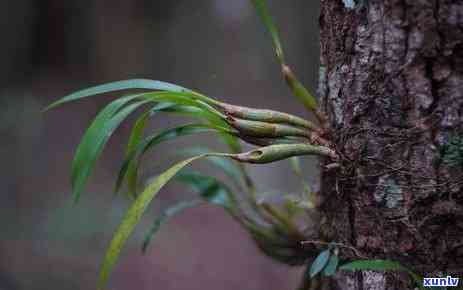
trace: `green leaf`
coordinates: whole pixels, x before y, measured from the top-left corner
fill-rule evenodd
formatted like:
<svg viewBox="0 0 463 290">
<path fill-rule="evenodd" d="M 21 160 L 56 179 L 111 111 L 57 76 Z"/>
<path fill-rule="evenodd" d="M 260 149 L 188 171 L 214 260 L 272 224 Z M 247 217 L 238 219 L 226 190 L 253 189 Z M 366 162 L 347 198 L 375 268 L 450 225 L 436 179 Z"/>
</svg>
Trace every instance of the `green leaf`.
<svg viewBox="0 0 463 290">
<path fill-rule="evenodd" d="M 339 261 L 339 259 L 337 255 L 333 254 L 330 258 L 327 265 L 326 266 L 323 271 L 323 274 L 326 276 L 331 276 L 335 274 L 336 272 Z"/>
<path fill-rule="evenodd" d="M 360 270 L 383 271 L 396 271 L 407 272 L 417 285 L 422 289 L 422 282 L 423 278 L 408 268 L 395 261 L 378 259 L 374 260 L 358 260 L 347 263 L 340 266 L 339 270 L 353 271 Z"/>
<path fill-rule="evenodd" d="M 217 157 L 211 157 L 206 160 L 224 172 L 225 175 L 227 176 L 238 185 L 240 186 L 242 181 L 242 174 L 240 168 L 236 164 L 236 163 L 228 159 Z M 181 150 L 180 154 L 196 155 L 214 152 L 210 149 L 205 147 L 195 147 Z"/>
<path fill-rule="evenodd" d="M 113 101 L 99 113 L 82 138 L 75 155 L 72 166 L 72 184 L 74 200 L 78 202 L 78 200 L 87 180 L 93 169 L 96 161 L 100 155 L 105 145 L 112 134 L 115 130 L 126 117 L 140 106 L 146 103 L 146 101 L 140 101 L 121 109 L 126 104 L 130 101 L 138 97 L 138 95 L 133 95 Z"/>
<path fill-rule="evenodd" d="M 280 63 L 284 63 L 284 54 L 277 28 L 272 19 L 268 10 L 267 5 L 265 0 L 251 0 L 257 12 L 266 28 L 270 34 L 272 38 L 273 43 L 278 60 L 279 59 Z"/>
<path fill-rule="evenodd" d="M 200 173 L 193 171 L 189 171 L 191 172 L 183 173 L 178 175 L 177 180 L 187 184 L 205 200 L 209 203 L 217 205 L 229 210 L 236 208 L 237 204 L 236 198 L 232 193 L 230 189 L 223 183 L 213 177 L 204 175 Z M 214 158 L 215 157 L 210 157 L 207 159 Z"/>
<path fill-rule="evenodd" d="M 310 278 L 312 278 L 320 272 L 325 266 L 327 264 L 330 257 L 330 251 L 328 250 L 324 250 L 319 254 L 313 262 L 309 270 Z"/>
<path fill-rule="evenodd" d="M 150 117 L 151 117 L 156 113 L 163 110 L 168 109 L 174 106 L 173 104 L 165 103 L 161 103 L 148 110 L 137 119 L 132 129 L 127 146 L 125 158 L 129 158 L 135 151 L 137 147 L 140 143 L 142 139 L 145 128 Z M 136 196 L 132 195 L 130 197 L 134 198 Z M 130 190 L 129 193 L 130 195 Z"/>
<path fill-rule="evenodd" d="M 297 156 L 296 156 L 289 159 L 292 171 L 301 179 L 301 181 L 303 188 L 304 195 L 303 198 L 303 203 L 309 208 L 313 208 L 315 205 L 315 196 L 312 192 L 311 186 L 310 185 L 307 181 L 305 176 L 302 171 L 300 160 L 301 159 Z"/>
<path fill-rule="evenodd" d="M 293 157 L 289 158 L 290 163 L 291 167 L 291 168 L 295 174 L 299 176 L 303 176 L 303 175 L 300 162 L 300 158 L 296 156 L 297 157 Z"/>
<path fill-rule="evenodd" d="M 241 144 L 239 142 L 239 138 L 234 135 L 224 132 L 220 132 L 222 133 L 219 133 L 220 138 L 230 149 L 232 153 L 236 154 L 241 152 L 242 150 Z"/>
<path fill-rule="evenodd" d="M 228 128 L 231 128 L 221 115 L 219 115 L 214 111 L 210 112 L 210 107 L 197 108 L 199 107 L 185 106 L 180 105 L 169 108 L 164 109 L 161 111 L 174 114 L 186 117 L 198 119 L 202 119 L 207 121 L 211 124 Z"/>
<path fill-rule="evenodd" d="M 211 155 L 218 156 L 227 156 L 227 154 L 217 153 L 212 154 L 196 156 L 177 163 L 161 174 L 152 181 L 136 199 L 128 210 L 122 222 L 119 226 L 115 233 L 107 251 L 101 268 L 98 286 L 99 290 L 103 289 L 116 262 L 123 246 L 134 229 L 140 220 L 147 207 L 163 186 L 182 169 L 194 161 Z"/>
<path fill-rule="evenodd" d="M 156 102 L 169 102 L 181 105 L 191 106 L 199 108 L 212 113 L 220 117 L 226 118 L 223 114 L 210 105 L 212 104 L 219 103 L 219 102 L 213 99 L 197 93 L 191 92 L 181 92 L 163 91 L 158 92 L 148 92 L 140 95 L 144 98 Z"/>
<path fill-rule="evenodd" d="M 173 104 L 165 103 L 161 103 L 151 108 L 141 115 L 136 121 L 132 129 L 128 142 L 126 152 L 126 157 L 130 152 L 134 151 L 140 142 L 149 119 L 151 117 L 158 112 L 161 111 L 167 110 L 174 106 Z"/>
<path fill-rule="evenodd" d="M 205 132 L 212 132 L 218 130 L 227 130 L 227 129 L 208 124 L 188 124 L 164 130 L 157 134 L 152 135 L 146 138 L 138 145 L 136 150 L 132 152 L 129 157 L 125 159 L 119 173 L 115 189 L 119 190 L 125 178 L 127 178 L 129 187 L 129 191 L 135 192 L 136 190 L 139 163 L 142 155 L 155 146 L 163 142 L 183 136 Z M 128 194 L 132 196 L 132 193 Z"/>
<path fill-rule="evenodd" d="M 188 201 L 181 201 L 171 206 L 164 210 L 162 212 L 155 220 L 152 226 L 145 236 L 142 246 L 142 253 L 146 253 L 147 248 L 152 240 L 154 236 L 159 230 L 162 224 L 167 222 L 172 217 L 181 213 L 187 209 L 200 205 L 202 201 L 200 200 L 190 200 Z"/>
<path fill-rule="evenodd" d="M 195 171 L 183 172 L 183 169 L 182 172 L 177 174 L 176 179 L 177 180 L 188 185 L 206 201 L 211 204 L 220 206 L 228 210 L 232 210 L 237 206 L 236 199 L 228 187 L 213 177 L 204 175 Z M 163 211 L 160 216 L 157 217 L 152 227 L 145 237 L 141 251 L 145 252 L 154 235 L 157 233 L 163 223 L 167 222 L 167 220 L 189 208 L 194 207 L 200 204 L 202 200 L 193 200 L 189 201 L 181 201 Z M 206 160 L 213 158 L 220 158 L 218 157 L 210 157 Z"/>
<path fill-rule="evenodd" d="M 130 80 L 126 80 L 113 82 L 100 85 L 78 91 L 68 95 L 53 103 L 48 106 L 45 110 L 49 110 L 55 107 L 63 104 L 69 102 L 78 100 L 87 97 L 100 94 L 117 91 L 133 89 L 140 89 L 159 90 L 177 92 L 193 92 L 186 88 L 173 84 L 165 82 L 155 80 L 139 79 L 132 79 Z"/>
<path fill-rule="evenodd" d="M 292 72 L 289 67 L 285 64 L 283 48 L 282 47 L 281 42 L 276 26 L 273 21 L 268 10 L 265 0 L 250 0 L 253 4 L 263 23 L 268 31 L 271 35 L 278 60 L 282 68 L 286 81 L 292 92 L 304 105 L 308 109 L 312 111 L 316 111 L 318 105 L 315 98 L 302 84 Z"/>
<path fill-rule="evenodd" d="M 311 111 L 316 112 L 318 105 L 316 98 L 311 94 L 308 90 L 298 79 L 295 74 L 291 71 L 289 67 L 283 64 L 283 73 L 286 81 L 294 96 L 295 96 L 302 102 L 305 107 Z"/>
<path fill-rule="evenodd" d="M 358 260 L 354 261 L 344 264 L 339 267 L 340 270 L 354 271 L 359 270 L 386 271 L 406 271 L 406 272 L 410 271 L 399 263 L 394 261 L 377 259 L 378 260 Z"/>
</svg>

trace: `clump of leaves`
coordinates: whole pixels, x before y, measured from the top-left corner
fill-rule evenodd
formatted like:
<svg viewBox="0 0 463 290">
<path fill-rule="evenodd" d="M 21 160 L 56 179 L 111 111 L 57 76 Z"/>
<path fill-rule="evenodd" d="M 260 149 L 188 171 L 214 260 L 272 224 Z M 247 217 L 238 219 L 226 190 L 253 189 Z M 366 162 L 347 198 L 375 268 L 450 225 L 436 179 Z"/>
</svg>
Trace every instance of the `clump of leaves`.
<svg viewBox="0 0 463 290">
<path fill-rule="evenodd" d="M 133 202 L 115 233 L 102 264 L 98 286 L 101 290 L 106 283 L 122 248 L 146 210 L 163 186 L 175 177 L 198 193 L 197 198 L 180 202 L 164 210 L 154 222 L 147 234 L 142 247 L 145 252 L 152 237 L 169 218 L 189 208 L 205 203 L 220 206 L 247 230 L 262 251 L 273 258 L 286 264 L 295 265 L 304 263 L 310 255 L 299 243 L 307 238 L 292 219 L 291 211 L 283 210 L 276 205 L 257 201 L 255 187 L 243 163 L 264 164 L 292 157 L 295 173 L 302 175 L 295 158 L 305 155 L 314 155 L 336 160 L 337 156 L 327 140 L 323 138 L 326 128 L 326 117 L 318 108 L 317 101 L 299 81 L 286 63 L 279 36 L 263 0 L 251 0 L 271 35 L 282 73 L 291 91 L 317 119 L 317 123 L 283 112 L 232 105 L 204 95 L 196 91 L 166 82 L 143 79 L 126 80 L 101 85 L 75 92 L 51 104 L 47 109 L 92 96 L 136 89 L 144 92 L 125 95 L 111 102 L 99 112 L 83 136 L 74 156 L 71 179 L 73 198 L 77 202 L 94 167 L 108 140 L 120 124 L 130 115 L 140 109 L 144 110 L 135 122 L 128 141 L 124 158 L 115 186 L 116 193 L 127 184 L 127 195 Z M 214 152 L 208 149 L 175 164 L 149 182 L 147 186 L 140 190 L 139 181 L 140 162 L 144 154 L 163 142 L 198 133 L 215 133 L 230 148 L 230 152 Z M 191 117 L 198 121 L 171 128 L 144 137 L 149 120 L 159 114 L 171 114 Z M 236 187 L 231 187 L 213 177 L 194 172 L 185 173 L 185 167 L 201 159 L 209 161 L 225 172 Z M 304 182 L 306 198 L 302 203 L 291 201 L 286 207 L 306 209 L 314 206 L 309 184 Z M 329 255 L 317 258 L 319 267 L 317 273 L 324 268 L 327 275 L 336 270 L 337 260 L 329 260 Z M 233 188 L 247 193 L 246 200 L 252 211 L 244 210 Z M 242 152 L 240 140 L 258 147 L 248 152 Z"/>
</svg>

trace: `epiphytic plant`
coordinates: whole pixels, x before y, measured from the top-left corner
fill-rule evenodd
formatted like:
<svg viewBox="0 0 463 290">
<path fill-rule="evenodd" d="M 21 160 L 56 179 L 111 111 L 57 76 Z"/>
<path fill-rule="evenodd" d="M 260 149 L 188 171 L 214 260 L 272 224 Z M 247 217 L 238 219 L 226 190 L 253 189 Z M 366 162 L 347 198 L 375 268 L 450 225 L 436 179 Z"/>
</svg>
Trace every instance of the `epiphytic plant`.
<svg viewBox="0 0 463 290">
<path fill-rule="evenodd" d="M 296 224 L 294 217 L 297 212 L 316 209 L 317 202 L 309 184 L 305 181 L 300 168 L 298 156 L 313 155 L 328 159 L 335 165 L 340 160 L 331 142 L 327 118 L 320 109 L 315 98 L 299 81 L 285 61 L 283 50 L 276 27 L 270 17 L 264 0 L 250 0 L 270 33 L 283 76 L 291 91 L 315 117 L 316 123 L 284 112 L 244 107 L 225 103 L 184 87 L 160 81 L 140 79 L 120 81 L 97 86 L 70 94 L 50 105 L 47 109 L 95 95 L 137 89 L 145 92 L 126 95 L 115 100 L 100 111 L 81 139 L 72 164 L 72 187 L 74 200 L 78 201 L 97 160 L 109 138 L 120 124 L 132 113 L 142 107 L 146 109 L 135 122 L 128 142 L 124 161 L 119 172 L 115 187 L 116 192 L 120 191 L 123 185 L 127 184 L 127 195 L 133 202 L 115 233 L 102 264 L 98 288 L 102 289 L 106 283 L 124 244 L 151 202 L 163 186 L 173 178 L 191 187 L 200 196 L 194 199 L 182 201 L 164 210 L 154 222 L 143 243 L 142 250 L 146 250 L 151 238 L 170 217 L 186 209 L 205 202 L 222 207 L 241 225 L 245 228 L 263 252 L 278 261 L 291 265 L 300 265 L 312 258 L 307 273 L 307 280 L 321 273 L 326 276 L 333 275 L 338 270 L 370 269 L 377 270 L 407 270 L 394 262 L 375 260 L 357 261 L 339 266 L 337 243 L 326 243 L 329 247 L 318 254 L 302 245 L 307 238 L 304 231 Z M 139 174 L 140 162 L 144 154 L 160 143 L 180 137 L 205 132 L 215 132 L 224 143 L 230 148 L 230 152 L 214 152 L 206 148 L 199 148 L 182 152 L 193 156 L 174 165 L 150 181 L 144 189 L 139 190 Z M 243 163 L 264 164 L 289 158 L 294 172 L 303 179 L 304 194 L 298 197 L 284 195 L 285 203 L 277 205 L 257 198 L 256 188 Z M 149 120 L 159 113 L 166 113 L 194 118 L 199 121 L 171 128 L 143 137 Z M 213 177 L 185 169 L 192 161 L 205 159 L 222 170 L 232 183 L 231 187 Z M 240 140 L 256 146 L 254 150 L 242 152 Z M 245 200 L 234 192 L 247 192 Z"/>
</svg>

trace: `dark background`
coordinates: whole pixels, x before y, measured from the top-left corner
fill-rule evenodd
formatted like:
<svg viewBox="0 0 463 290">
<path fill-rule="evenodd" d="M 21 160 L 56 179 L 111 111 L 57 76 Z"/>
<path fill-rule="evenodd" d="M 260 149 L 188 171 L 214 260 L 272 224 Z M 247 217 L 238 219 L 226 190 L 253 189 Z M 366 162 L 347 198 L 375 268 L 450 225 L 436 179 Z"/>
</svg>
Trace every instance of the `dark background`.
<svg viewBox="0 0 463 290">
<path fill-rule="evenodd" d="M 111 98 L 100 96 L 65 106 L 44 114 L 40 111 L 50 102 L 74 90 L 104 82 L 132 78 L 158 79 L 176 83 L 235 104 L 282 110 L 304 116 L 304 112 L 282 81 L 269 38 L 247 0 L 184 1 L 118 1 L 8 0 L 0 2 L 0 113 L 1 159 L 0 190 L 0 289 L 94 289 L 104 251 L 129 202 L 121 197 L 115 198 L 111 191 L 130 128 L 130 121 L 124 124 L 110 141 L 78 205 L 72 208 L 68 207 L 70 194 L 70 166 L 73 153 L 86 127 L 95 115 Z M 298 282 L 302 269 L 279 265 L 261 254 L 243 230 L 219 209 L 207 206 L 189 210 L 163 227 L 146 256 L 142 256 L 139 249 L 144 232 L 160 208 L 192 194 L 178 186 L 167 186 L 154 203 L 124 250 L 110 281 L 109 289 L 247 289 L 251 290 L 294 289 Z M 280 28 L 288 60 L 303 82 L 313 89 L 316 85 L 318 58 L 317 2 L 303 0 L 283 1 L 269 1 L 271 11 Z M 297 192 L 300 188 L 298 180 L 290 175 L 287 161 L 272 165 L 249 167 L 261 192 Z M 148 177 L 171 164 L 169 147 L 205 144 L 221 149 L 220 145 L 209 137 L 187 138 L 162 146 L 145 160 L 143 177 Z M 150 131 L 172 124 L 170 118 L 152 120 Z M 305 162 L 304 166 L 309 173 L 312 162 Z M 211 172 L 205 165 L 198 165 L 200 169 Z"/>
</svg>

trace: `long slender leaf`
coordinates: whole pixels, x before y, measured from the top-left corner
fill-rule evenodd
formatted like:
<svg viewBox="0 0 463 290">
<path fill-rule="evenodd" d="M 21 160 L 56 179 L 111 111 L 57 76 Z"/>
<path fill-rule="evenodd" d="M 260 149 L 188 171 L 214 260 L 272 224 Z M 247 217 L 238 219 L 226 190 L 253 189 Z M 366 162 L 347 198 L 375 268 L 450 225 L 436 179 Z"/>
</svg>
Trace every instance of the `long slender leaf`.
<svg viewBox="0 0 463 290">
<path fill-rule="evenodd" d="M 230 188 L 216 178 L 199 173 L 194 171 L 189 171 L 191 172 L 181 173 L 177 176 L 177 180 L 187 184 L 205 200 L 209 203 L 217 205 L 222 207 L 228 210 L 233 210 L 237 205 L 237 201 Z M 219 157 L 210 157 L 207 159 L 214 158 L 221 158 Z"/>
<path fill-rule="evenodd" d="M 273 43 L 277 57 L 281 63 L 284 63 L 284 55 L 282 46 L 281 42 L 277 28 L 272 19 L 268 10 L 267 5 L 265 0 L 251 0 L 257 12 L 266 28 L 272 37 Z"/>
<path fill-rule="evenodd" d="M 361 270 L 388 271 L 407 271 L 409 270 L 398 262 L 387 260 L 382 260 L 378 259 L 376 260 L 358 260 L 354 261 L 344 264 L 339 267 L 340 270 L 346 270 L 350 271 Z"/>
<path fill-rule="evenodd" d="M 145 128 L 150 117 L 151 117 L 156 113 L 170 108 L 175 105 L 168 103 L 161 103 L 151 108 L 141 115 L 136 121 L 132 129 L 127 146 L 126 152 L 125 154 L 125 158 L 129 158 L 133 152 L 135 152 L 136 148 L 140 143 L 142 139 Z M 136 196 L 132 195 L 130 197 L 134 198 Z M 131 195 L 131 192 L 127 193 Z"/>
<path fill-rule="evenodd" d="M 121 109 L 125 104 L 138 97 L 135 95 L 116 100 L 113 102 L 100 112 L 82 138 L 81 142 L 77 148 L 72 167 L 72 184 L 74 200 L 78 202 L 78 200 L 87 180 L 93 169 L 96 161 L 100 155 L 106 143 L 114 131 L 125 118 L 131 113 L 147 101 L 140 101 Z M 117 112 L 120 108 L 121 110 Z"/>
<path fill-rule="evenodd" d="M 222 113 L 213 107 L 212 105 L 216 104 L 220 102 L 206 96 L 192 92 L 183 92 L 159 91 L 157 92 L 149 92 L 145 93 L 140 97 L 156 102 L 170 102 L 175 103 L 179 105 L 183 105 L 190 106 L 202 109 L 215 115 L 219 118 L 226 118 L 226 116 Z"/>
<path fill-rule="evenodd" d="M 306 203 L 312 208 L 314 207 L 315 200 L 315 197 L 312 191 L 310 184 L 307 182 L 306 177 L 303 173 L 302 170 L 300 159 L 298 156 L 296 156 L 289 159 L 292 171 L 301 179 L 301 181 L 304 191 L 305 196 L 302 198 L 304 198 Z"/>
<path fill-rule="evenodd" d="M 144 153 L 160 143 L 183 136 L 205 132 L 212 132 L 218 130 L 227 130 L 223 128 L 208 124 L 188 124 L 164 130 L 157 134 L 152 135 L 144 139 L 137 148 L 129 157 L 125 159 L 119 173 L 116 183 L 115 190 L 119 190 L 125 178 L 127 178 L 129 185 L 129 191 L 136 191 L 139 161 Z"/>
<path fill-rule="evenodd" d="M 167 110 L 174 106 L 173 104 L 165 103 L 161 103 L 151 108 L 141 115 L 136 121 L 132 129 L 128 142 L 126 152 L 126 156 L 130 154 L 130 152 L 134 151 L 140 142 L 149 119 L 151 117 L 158 112 Z"/>
<path fill-rule="evenodd" d="M 80 164 L 79 162 L 80 158 L 75 158 L 84 153 L 86 148 L 90 147 L 95 137 L 107 121 L 122 107 L 130 101 L 137 97 L 133 96 L 129 96 L 114 101 L 105 107 L 96 117 L 92 123 L 88 128 L 83 136 L 79 145 L 76 150 L 75 156 L 72 165 L 72 186 L 74 187 L 75 174 L 78 172 L 76 169 Z M 91 144 L 86 144 L 88 142 Z"/>
<path fill-rule="evenodd" d="M 317 111 L 318 103 L 316 99 L 302 83 L 298 79 L 295 74 L 291 71 L 289 67 L 282 63 L 283 68 L 283 72 L 286 81 L 288 85 L 294 96 L 296 96 L 308 110 L 312 111 L 317 114 L 315 115 L 319 118 Z"/>
<path fill-rule="evenodd" d="M 310 277 L 312 278 L 316 275 L 321 271 L 323 270 L 323 269 L 326 265 L 327 264 L 330 257 L 330 251 L 328 250 L 324 250 L 319 254 L 313 262 L 311 266 L 309 271 L 310 273 Z"/>
<path fill-rule="evenodd" d="M 136 199 L 128 210 L 122 222 L 119 226 L 115 233 L 107 251 L 101 268 L 98 286 L 99 290 L 103 289 L 116 262 L 123 246 L 141 218 L 147 207 L 163 186 L 182 169 L 193 161 L 210 156 L 229 156 L 229 154 L 219 153 L 213 153 L 215 154 L 199 155 L 177 163 L 153 180 Z"/>
<path fill-rule="evenodd" d="M 217 113 L 209 111 L 208 107 L 201 108 L 189 106 L 178 105 L 170 108 L 163 109 L 162 111 L 165 112 L 174 114 L 179 115 L 184 117 L 188 117 L 196 119 L 202 119 L 209 122 L 211 124 L 228 128 L 232 128 L 228 124 L 223 117 L 217 115 Z"/>
<path fill-rule="evenodd" d="M 417 285 L 420 289 L 424 289 L 422 283 L 423 278 L 410 269 L 395 261 L 377 259 L 375 260 L 358 260 L 346 263 L 340 266 L 339 270 L 353 271 L 360 270 L 383 271 L 396 271 L 407 272 Z"/>
<path fill-rule="evenodd" d="M 318 113 L 316 110 L 318 105 L 315 98 L 302 84 L 292 72 L 289 68 L 285 63 L 284 54 L 280 38 L 278 32 L 277 28 L 272 19 L 268 10 L 267 5 L 265 0 L 251 0 L 257 12 L 266 28 L 270 34 L 272 38 L 278 61 L 282 67 L 283 71 L 286 81 L 292 92 L 304 105 L 308 109 L 315 112 L 318 118 Z"/>
<path fill-rule="evenodd" d="M 180 173 L 177 174 L 176 179 L 177 180 L 188 185 L 204 199 L 208 203 L 217 205 L 223 207 L 228 210 L 233 210 L 237 205 L 236 199 L 228 187 L 215 178 L 201 174 L 195 171 L 183 172 L 184 170 Z M 182 201 L 177 203 L 163 211 L 155 220 L 151 228 L 145 237 L 142 247 L 143 254 L 145 253 L 147 248 L 153 237 L 159 230 L 162 224 L 168 221 L 172 217 L 180 213 L 189 208 L 194 207 L 200 204 L 202 200 L 189 200 L 187 201 Z M 220 158 L 218 157 L 210 157 L 206 160 L 213 158 Z"/>
<path fill-rule="evenodd" d="M 117 91 L 133 89 L 140 89 L 159 90 L 177 92 L 193 92 L 186 88 L 173 84 L 166 82 L 154 80 L 142 79 L 132 79 L 130 80 L 126 80 L 113 82 L 100 85 L 78 91 L 68 95 L 49 105 L 45 110 L 49 110 L 55 107 L 63 104 L 69 102 L 78 100 L 87 97 L 95 95 L 107 93 Z"/>
<path fill-rule="evenodd" d="M 187 209 L 200 205 L 203 201 L 196 199 L 193 200 L 181 201 L 173 205 L 162 211 L 162 213 L 158 216 L 156 218 L 152 226 L 145 236 L 142 246 L 142 252 L 145 253 L 154 236 L 159 230 L 162 224 L 166 223 L 169 219 L 181 213 Z"/>
<path fill-rule="evenodd" d="M 241 186 L 242 178 L 242 174 L 240 168 L 236 164 L 236 163 L 231 160 L 217 157 L 211 157 L 206 160 L 215 166 L 219 169 L 234 182 L 239 186 Z M 214 152 L 210 149 L 205 147 L 194 147 L 179 151 L 181 155 L 185 154 L 190 155 L 196 155 Z"/>
<path fill-rule="evenodd" d="M 221 132 L 223 133 L 219 133 L 220 139 L 230 148 L 231 152 L 235 154 L 241 152 L 242 150 L 242 148 L 238 137 L 232 134 L 229 134 L 225 132 Z"/>
</svg>

